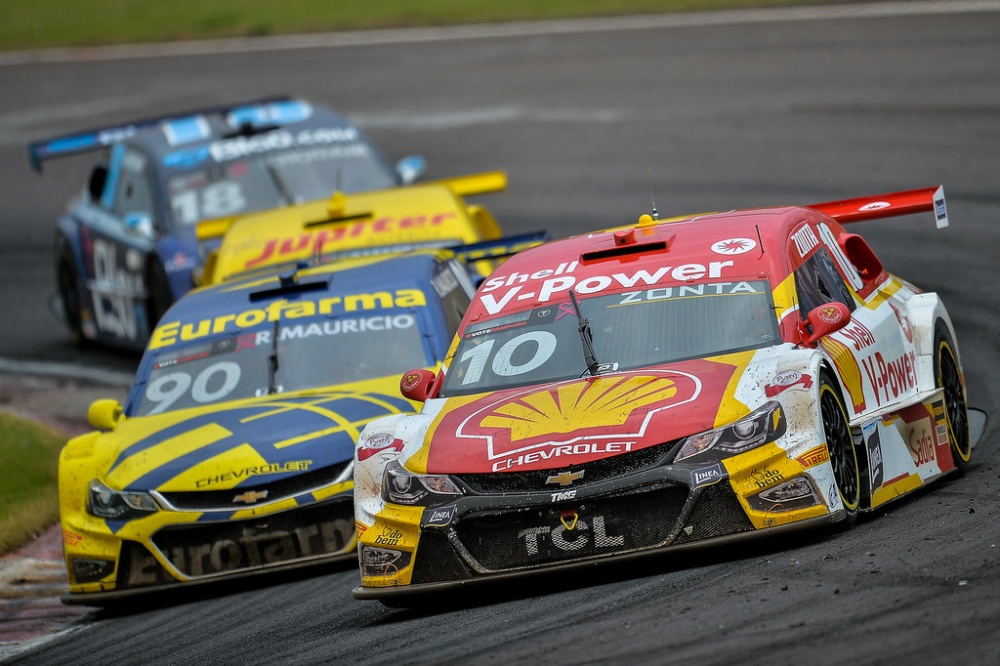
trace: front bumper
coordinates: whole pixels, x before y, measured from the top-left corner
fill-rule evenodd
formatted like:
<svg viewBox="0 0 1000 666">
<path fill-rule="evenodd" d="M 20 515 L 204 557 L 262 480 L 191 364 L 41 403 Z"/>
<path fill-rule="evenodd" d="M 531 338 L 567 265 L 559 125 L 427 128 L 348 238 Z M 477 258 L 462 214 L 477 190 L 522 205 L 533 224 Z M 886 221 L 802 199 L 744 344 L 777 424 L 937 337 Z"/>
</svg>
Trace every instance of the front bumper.
<svg viewBox="0 0 1000 666">
<path fill-rule="evenodd" d="M 801 464 L 788 458 L 784 451 L 774 446 L 770 453 L 761 451 L 712 463 L 667 465 L 584 485 L 575 489 L 466 495 L 452 504 L 427 508 L 388 505 L 361 537 L 362 586 L 353 593 L 359 599 L 382 598 L 462 585 L 481 580 L 499 580 L 532 572 L 559 570 L 704 545 L 724 543 L 762 533 L 768 534 L 839 520 L 844 512 L 831 510 L 816 491 L 804 505 L 761 507 L 758 494 L 800 477 L 816 490 Z M 380 558 L 387 559 L 399 552 L 391 567 L 379 570 Z M 385 535 L 394 535 L 387 546 Z"/>
<path fill-rule="evenodd" d="M 67 604 L 99 605 L 139 594 L 274 571 L 293 569 L 353 558 L 357 549 L 353 518 L 352 494 L 347 492 L 323 501 L 263 515 L 234 520 L 195 521 L 160 525 L 147 536 L 140 538 L 136 531 L 119 537 L 73 530 L 64 522 L 64 550 L 71 590 L 61 598 Z M 81 563 L 106 562 L 109 573 L 96 580 L 81 580 L 78 573 L 84 569 Z"/>
</svg>

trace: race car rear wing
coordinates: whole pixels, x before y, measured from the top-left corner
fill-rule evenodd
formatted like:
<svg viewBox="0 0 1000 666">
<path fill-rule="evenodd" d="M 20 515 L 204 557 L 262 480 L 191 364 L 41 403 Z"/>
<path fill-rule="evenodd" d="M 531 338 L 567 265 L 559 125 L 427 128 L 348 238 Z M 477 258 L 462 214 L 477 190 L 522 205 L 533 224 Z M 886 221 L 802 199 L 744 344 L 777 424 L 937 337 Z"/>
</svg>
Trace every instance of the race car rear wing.
<svg viewBox="0 0 1000 666">
<path fill-rule="evenodd" d="M 30 143 L 28 149 L 31 168 L 40 173 L 42 162 L 51 158 L 67 156 L 100 149 L 130 137 L 140 130 L 166 123 L 205 116 L 234 114 L 240 120 L 253 122 L 253 113 L 239 113 L 270 105 L 292 102 L 292 98 L 286 95 L 282 95 L 237 103 L 185 111 L 163 116 L 151 117 L 122 124 L 88 130 L 54 137 Z"/>
<path fill-rule="evenodd" d="M 827 202 L 805 206 L 829 215 L 841 223 L 847 223 L 898 216 L 929 211 L 934 213 L 937 228 L 943 228 L 949 225 L 943 186 L 934 187 Z"/>
<path fill-rule="evenodd" d="M 297 269 L 317 264 L 347 259 L 405 253 L 412 251 L 442 249 L 451 250 L 459 260 L 470 266 L 480 261 L 493 261 L 507 258 L 522 251 L 544 243 L 550 238 L 546 230 L 531 232 L 467 244 L 441 243 L 421 243 L 401 244 L 393 246 L 377 246 L 337 252 L 326 252 L 309 259 L 270 265 L 260 269 L 221 275 L 221 281 L 229 281 L 235 279 L 244 279 L 252 276 L 278 273 L 290 269 Z M 212 251 L 207 255 L 202 270 L 196 271 L 195 282 L 199 287 L 215 283 L 215 266 L 218 259 L 218 251 Z"/>
</svg>

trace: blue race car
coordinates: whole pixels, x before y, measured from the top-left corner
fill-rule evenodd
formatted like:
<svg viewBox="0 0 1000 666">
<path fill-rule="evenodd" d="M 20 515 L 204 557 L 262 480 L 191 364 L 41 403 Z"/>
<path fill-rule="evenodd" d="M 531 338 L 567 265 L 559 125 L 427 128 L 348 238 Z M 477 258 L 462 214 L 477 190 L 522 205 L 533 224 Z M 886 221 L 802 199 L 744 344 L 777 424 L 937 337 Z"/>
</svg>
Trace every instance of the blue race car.
<svg viewBox="0 0 1000 666">
<path fill-rule="evenodd" d="M 421 156 L 406 157 L 393 168 L 379 149 L 352 123 L 328 109 L 297 99 L 280 97 L 222 107 L 195 110 L 47 139 L 29 145 L 30 164 L 38 172 L 46 159 L 103 149 L 105 158 L 93 168 L 86 186 L 59 219 L 55 241 L 56 270 L 61 314 L 75 342 L 93 341 L 141 351 L 157 321 L 174 301 L 194 286 L 193 276 L 211 247 L 200 247 L 194 230 L 199 221 L 233 216 L 326 198 L 335 191 L 350 193 L 389 188 L 410 183 L 425 169 Z"/>
</svg>

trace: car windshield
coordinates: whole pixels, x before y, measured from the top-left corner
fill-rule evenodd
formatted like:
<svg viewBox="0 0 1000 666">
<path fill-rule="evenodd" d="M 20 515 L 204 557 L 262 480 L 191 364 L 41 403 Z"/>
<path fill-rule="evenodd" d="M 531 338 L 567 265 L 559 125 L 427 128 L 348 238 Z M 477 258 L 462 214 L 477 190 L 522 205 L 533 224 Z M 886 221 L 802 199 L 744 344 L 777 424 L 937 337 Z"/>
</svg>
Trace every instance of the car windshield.
<svg viewBox="0 0 1000 666">
<path fill-rule="evenodd" d="M 135 415 L 154 414 L 229 400 L 329 386 L 401 374 L 409 368 L 428 366 L 419 319 L 415 310 L 396 309 L 369 316 L 324 316 L 281 321 L 278 325 L 266 323 L 256 328 L 166 348 L 152 359 Z"/>
<path fill-rule="evenodd" d="M 328 198 L 339 188 L 341 192 L 350 193 L 388 188 L 396 186 L 395 177 L 366 143 L 358 141 L 331 145 L 303 146 L 215 164 L 210 167 L 174 176 L 166 183 L 175 223 L 186 227 L 203 220 L 243 214 Z"/>
<path fill-rule="evenodd" d="M 639 368 L 773 345 L 780 338 L 768 281 L 741 281 L 704 283 L 622 292 L 579 300 L 579 309 L 592 334 L 594 355 L 601 372 Z M 465 328 L 440 393 L 445 397 L 569 379 L 589 374 L 578 316 L 570 299 L 527 311 L 480 322 Z"/>
</svg>

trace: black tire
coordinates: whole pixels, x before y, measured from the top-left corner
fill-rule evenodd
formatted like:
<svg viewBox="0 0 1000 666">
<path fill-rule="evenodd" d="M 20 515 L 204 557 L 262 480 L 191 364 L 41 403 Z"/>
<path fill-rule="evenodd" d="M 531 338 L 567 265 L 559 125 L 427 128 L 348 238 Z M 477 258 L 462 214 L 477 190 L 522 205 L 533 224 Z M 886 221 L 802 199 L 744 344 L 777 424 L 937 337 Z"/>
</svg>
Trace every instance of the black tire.
<svg viewBox="0 0 1000 666">
<path fill-rule="evenodd" d="M 972 446 L 967 407 L 965 388 L 958 366 L 954 343 L 943 323 L 939 321 L 935 327 L 935 386 L 943 388 L 948 437 L 954 463 L 960 474 L 967 466 L 972 454 Z"/>
<path fill-rule="evenodd" d="M 861 484 L 860 469 L 844 403 L 836 384 L 824 370 L 820 376 L 819 401 L 824 431 L 838 493 L 846 510 L 844 525 L 851 525 L 856 519 L 861 499 Z"/>
<path fill-rule="evenodd" d="M 150 333 L 174 301 L 172 290 L 169 283 L 169 279 L 162 264 L 154 258 L 151 262 L 147 272 L 147 315 Z"/>
<path fill-rule="evenodd" d="M 57 262 L 57 286 L 62 304 L 63 318 L 68 330 L 71 341 L 78 346 L 83 346 L 86 341 L 82 333 L 82 325 L 80 295 L 77 273 L 74 268 L 75 263 L 69 249 L 64 247 L 60 250 Z"/>
</svg>

